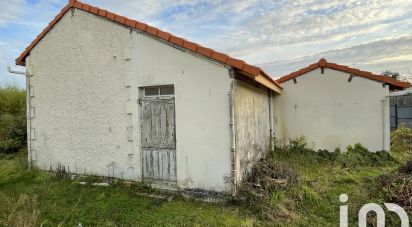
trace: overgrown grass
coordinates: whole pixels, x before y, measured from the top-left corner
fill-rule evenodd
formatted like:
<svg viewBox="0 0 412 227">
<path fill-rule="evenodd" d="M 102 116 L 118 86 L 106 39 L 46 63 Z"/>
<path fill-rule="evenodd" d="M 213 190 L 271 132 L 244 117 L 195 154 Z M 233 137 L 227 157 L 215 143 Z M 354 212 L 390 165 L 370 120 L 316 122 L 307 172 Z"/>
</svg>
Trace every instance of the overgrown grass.
<svg viewBox="0 0 412 227">
<path fill-rule="evenodd" d="M 174 194 L 172 201 L 141 196 L 141 192 L 154 192 L 138 184 L 126 185 L 120 182 L 107 187 L 82 185 L 65 177 L 54 177 L 36 170 L 26 171 L 26 152 L 14 154 L 0 154 L 0 226 L 31 226 L 43 224 L 43 226 L 75 226 L 80 223 L 84 226 L 179 226 L 183 225 L 214 226 L 264 225 L 285 226 L 339 226 L 339 195 L 346 193 L 349 197 L 349 226 L 357 226 L 359 208 L 368 203 L 396 202 L 394 195 L 385 190 L 383 181 L 394 176 L 399 178 L 399 173 L 412 173 L 412 164 L 404 165 L 409 156 L 404 154 L 407 150 L 401 150 L 409 144 L 395 144 L 398 150 L 391 155 L 385 152 L 370 153 L 359 144 L 349 147 L 345 153 L 330 153 L 326 151 L 315 152 L 308 149 L 303 140 L 296 141 L 286 148 L 278 148 L 269 154 L 265 161 L 257 165 L 251 181 L 250 187 L 260 186 L 261 191 L 246 190 L 240 195 L 255 196 L 256 192 L 269 199 L 232 200 L 229 204 L 215 204 L 189 200 Z M 387 212 L 387 226 L 397 226 L 400 220 L 392 213 Z M 407 176 L 412 179 L 412 175 Z"/>
<path fill-rule="evenodd" d="M 47 174 L 34 170 L 26 171 L 26 153 L 16 154 L 0 155 L 0 226 L 31 226 L 43 224 L 43 226 L 57 226 L 61 224 L 65 226 L 76 226 L 80 223 L 84 226 L 179 226 L 187 225 L 192 226 L 196 225 L 207 226 L 236 226 L 243 225 L 250 226 L 257 223 L 252 217 L 240 216 L 238 207 L 194 201 L 175 196 L 171 201 L 141 196 L 142 190 L 148 190 L 138 185 L 127 185 L 120 183 L 108 187 L 85 185 L 80 185 L 68 179 L 58 179 Z"/>
<path fill-rule="evenodd" d="M 394 172 L 401 166 L 404 161 L 403 159 L 397 159 L 386 152 L 371 153 L 358 144 L 353 147 L 349 147 L 345 153 L 328 153 L 325 151 L 316 152 L 303 148 L 294 151 L 279 149 L 272 153 L 269 159 L 274 161 L 281 162 L 298 172 L 300 177 L 301 184 L 287 190 L 280 190 L 272 194 L 272 201 L 273 203 L 284 207 L 286 211 L 290 210 L 294 219 L 284 225 L 290 224 L 304 226 L 336 226 L 339 222 L 339 206 L 342 205 L 339 200 L 339 195 L 346 194 L 349 196 L 349 226 L 357 226 L 358 216 L 359 209 L 364 205 L 372 202 L 382 204 L 385 202 L 390 202 L 388 196 L 379 183 L 379 177 L 384 174 Z M 400 223 L 395 216 L 390 214 L 386 216 L 388 227 Z"/>
<path fill-rule="evenodd" d="M 342 152 L 338 151 L 332 153 L 325 151 L 316 152 L 308 149 L 304 139 L 292 140 L 289 147 L 278 148 L 267 157 L 264 163 L 270 163 L 271 167 L 262 168 L 257 164 L 257 170 L 252 171 L 252 177 L 248 179 L 251 183 L 245 189 L 250 192 L 240 195 L 240 200 L 255 201 L 253 204 L 243 203 L 243 205 L 256 212 L 261 214 L 264 219 L 279 226 L 339 226 L 339 208 L 342 204 L 339 200 L 340 194 L 347 194 L 349 198 L 349 226 L 358 226 L 358 213 L 361 207 L 368 203 L 377 203 L 381 205 L 385 202 L 395 202 L 382 185 L 380 180 L 381 176 L 390 173 L 396 173 L 407 159 L 405 154 L 406 150 L 398 150 L 395 155 L 385 152 L 371 153 L 359 144 L 348 146 L 347 150 Z M 387 226 L 397 226 L 399 222 L 398 218 L 393 213 L 387 212 Z M 276 170 L 276 172 L 260 175 L 255 171 L 266 172 L 268 168 Z M 266 187 L 267 182 L 275 182 L 275 190 Z M 269 199 L 260 191 L 270 192 Z M 292 178 L 298 179 L 294 181 L 287 180 Z M 272 177 L 270 181 L 264 177 Z M 373 224 L 373 216 L 369 221 Z M 287 184 L 281 182 L 293 182 Z"/>
</svg>

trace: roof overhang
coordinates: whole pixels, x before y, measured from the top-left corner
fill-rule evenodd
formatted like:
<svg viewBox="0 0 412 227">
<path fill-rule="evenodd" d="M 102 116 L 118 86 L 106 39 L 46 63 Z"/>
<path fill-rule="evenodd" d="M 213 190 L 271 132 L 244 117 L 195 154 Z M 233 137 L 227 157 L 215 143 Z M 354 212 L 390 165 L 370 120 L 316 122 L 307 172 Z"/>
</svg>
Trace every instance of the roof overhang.
<svg viewBox="0 0 412 227">
<path fill-rule="evenodd" d="M 74 0 L 69 0 L 68 4 L 64 7 L 61 11 L 23 52 L 20 55 L 16 60 L 16 65 L 25 66 L 27 56 L 29 55 L 31 51 L 42 39 L 59 21 L 65 14 L 69 10 L 73 8 L 81 10 L 109 20 L 118 24 L 132 28 L 148 34 L 163 41 L 164 41 L 205 57 L 222 64 L 227 65 L 247 75 L 251 75 L 259 83 L 266 87 L 279 93 L 282 88 L 278 82 L 277 82 L 260 68 L 256 66 L 247 63 L 239 59 L 234 58 L 226 54 L 218 52 L 214 50 L 176 36 L 141 22 L 124 17 L 100 8 L 96 7 Z"/>
<path fill-rule="evenodd" d="M 401 81 L 385 76 L 374 74 L 370 72 L 364 71 L 346 66 L 345 65 L 341 65 L 334 63 L 327 62 L 326 59 L 322 58 L 316 63 L 310 65 L 297 71 L 291 73 L 285 76 L 283 76 L 276 80 L 277 82 L 281 84 L 296 78 L 316 69 L 320 68 L 322 71 L 325 68 L 327 68 L 343 72 L 348 73 L 352 76 L 362 77 L 374 81 L 389 85 L 391 90 L 402 90 L 410 87 L 412 85 L 408 82 Z"/>
</svg>

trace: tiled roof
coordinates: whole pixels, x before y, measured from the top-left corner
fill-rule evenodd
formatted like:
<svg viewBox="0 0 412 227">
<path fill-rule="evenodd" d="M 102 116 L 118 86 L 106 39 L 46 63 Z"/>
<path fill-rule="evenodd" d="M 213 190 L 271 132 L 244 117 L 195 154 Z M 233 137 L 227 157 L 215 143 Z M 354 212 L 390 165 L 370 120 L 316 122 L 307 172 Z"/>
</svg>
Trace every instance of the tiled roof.
<svg viewBox="0 0 412 227">
<path fill-rule="evenodd" d="M 100 8 L 96 7 L 74 0 L 69 0 L 69 2 L 53 20 L 49 24 L 21 54 L 16 60 L 16 65 L 20 65 L 24 66 L 26 57 L 30 54 L 30 52 L 37 44 L 63 16 L 69 9 L 74 8 L 82 10 L 98 16 L 101 16 L 119 24 L 134 28 L 157 37 L 163 40 L 186 49 L 198 54 L 214 60 L 221 63 L 231 66 L 241 72 L 253 77 L 262 76 L 266 78 L 271 84 L 275 85 L 278 89 L 282 89 L 280 85 L 269 75 L 260 68 L 249 64 L 239 59 L 234 58 L 227 55 L 202 46 L 198 44 L 173 35 L 141 22 L 124 17 Z"/>
<path fill-rule="evenodd" d="M 385 76 L 374 74 L 370 72 L 360 70 L 346 66 L 328 62 L 323 58 L 316 63 L 310 65 L 306 67 L 275 80 L 279 83 L 283 83 L 290 80 L 298 77 L 309 72 L 314 70 L 318 68 L 328 68 L 348 73 L 352 74 L 351 75 L 365 78 L 376 81 L 381 82 L 388 84 L 393 88 L 400 89 L 405 89 L 411 86 L 409 82 L 404 82 Z"/>
</svg>

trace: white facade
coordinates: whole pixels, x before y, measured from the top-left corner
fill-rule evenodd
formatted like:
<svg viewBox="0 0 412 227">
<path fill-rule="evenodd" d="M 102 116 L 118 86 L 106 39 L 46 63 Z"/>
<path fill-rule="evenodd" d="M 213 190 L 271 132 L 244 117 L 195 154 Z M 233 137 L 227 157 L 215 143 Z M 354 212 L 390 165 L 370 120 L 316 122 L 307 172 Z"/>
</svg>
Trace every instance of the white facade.
<svg viewBox="0 0 412 227">
<path fill-rule="evenodd" d="M 29 159 L 34 167 L 55 171 L 62 165 L 69 173 L 112 177 L 138 181 L 145 180 L 146 157 L 143 145 L 142 138 L 142 97 L 144 88 L 156 86 L 174 86 L 174 111 L 176 172 L 170 179 L 175 179 L 174 186 L 181 189 L 197 189 L 224 192 L 232 191 L 234 184 L 239 183 L 253 161 L 269 149 L 272 107 L 269 89 L 250 81 L 251 85 L 236 78 L 240 75 L 229 67 L 160 40 L 149 35 L 80 10 L 75 9 L 65 15 L 32 50 L 26 60 L 26 67 L 29 74 L 30 102 L 31 116 L 28 122 L 29 134 Z"/>
<path fill-rule="evenodd" d="M 112 177 L 138 181 L 144 180 L 146 164 L 142 146 L 148 142 L 142 134 L 143 117 L 142 96 L 144 88 L 156 86 L 174 86 L 173 109 L 175 130 L 173 135 L 175 140 L 175 187 L 182 189 L 198 189 L 211 191 L 228 192 L 241 183 L 250 166 L 270 149 L 273 136 L 284 143 L 304 135 L 312 148 L 333 151 L 337 148 L 345 150 L 346 146 L 360 143 L 372 151 L 389 150 L 389 88 L 377 82 L 357 77 L 348 82 L 349 74 L 325 68 L 324 74 L 318 69 L 296 78 L 297 84 L 292 80 L 283 83 L 283 93 L 279 95 L 271 90 L 281 91 L 261 74 L 256 77 L 241 75 L 231 67 L 221 64 L 149 35 L 78 9 L 71 9 L 63 17 L 31 51 L 26 60 L 27 72 L 31 75 L 28 80 L 30 113 L 28 123 L 29 145 L 29 159 L 34 166 L 44 170 L 54 170 L 63 165 L 69 173 Z"/>
<path fill-rule="evenodd" d="M 360 143 L 371 151 L 389 150 L 390 143 L 389 130 L 389 105 L 387 96 L 389 95 L 389 86 L 383 86 L 382 83 L 359 77 L 355 77 L 348 83 L 350 74 L 326 68 L 323 75 L 319 68 L 296 78 L 296 85 L 293 80 L 282 83 L 284 89 L 281 95 L 276 98 L 277 109 L 281 116 L 276 127 L 277 138 L 286 143 L 291 139 L 295 139 L 304 136 L 311 147 L 316 150 L 321 149 L 326 149 L 333 152 L 337 148 L 345 152 L 347 146 Z"/>
<path fill-rule="evenodd" d="M 31 75 L 29 80 L 31 92 L 30 103 L 33 114 L 28 123 L 31 129 L 30 150 L 29 158 L 34 166 L 44 170 L 55 170 L 60 164 L 72 173 L 114 177 L 138 181 L 142 180 L 142 161 L 139 98 L 142 92 L 142 87 L 166 85 L 174 85 L 176 137 L 177 188 L 209 190 L 227 192 L 231 190 L 232 164 L 229 93 L 236 78 L 231 74 L 229 68 L 158 40 L 147 35 L 109 21 L 83 11 L 75 9 L 73 14 L 68 12 L 37 45 L 26 59 L 27 72 Z M 268 144 L 265 139 L 262 149 Z M 260 141 L 252 142 L 256 147 Z"/>
</svg>

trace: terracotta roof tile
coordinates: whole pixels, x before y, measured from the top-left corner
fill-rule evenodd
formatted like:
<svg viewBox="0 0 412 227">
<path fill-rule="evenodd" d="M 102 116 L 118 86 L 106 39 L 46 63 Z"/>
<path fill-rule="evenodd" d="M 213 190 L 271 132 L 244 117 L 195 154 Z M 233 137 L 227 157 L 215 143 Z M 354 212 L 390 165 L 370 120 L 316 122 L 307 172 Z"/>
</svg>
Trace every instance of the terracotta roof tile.
<svg viewBox="0 0 412 227">
<path fill-rule="evenodd" d="M 226 64 L 238 70 L 238 71 L 247 73 L 253 76 L 262 75 L 270 80 L 274 85 L 280 89 L 282 89 L 280 85 L 261 69 L 255 66 L 247 64 L 244 61 L 230 57 L 225 54 L 217 52 L 209 48 L 203 47 L 198 44 L 183 39 L 170 34 L 148 25 L 116 14 L 75 0 L 69 0 L 69 2 L 56 17 L 43 31 L 25 50 L 16 60 L 16 65 L 25 65 L 25 59 L 29 54 L 31 50 L 44 36 L 62 17 L 70 8 L 76 8 L 105 18 L 123 25 L 138 29 L 158 37 L 158 38 L 162 39 L 196 53 L 213 59 L 224 64 Z"/>
<path fill-rule="evenodd" d="M 125 24 L 126 25 L 131 27 L 135 27 L 136 23 L 136 21 L 135 20 L 127 19 L 126 17 Z"/>
<path fill-rule="evenodd" d="M 113 20 L 115 19 L 115 14 L 111 12 L 107 11 L 106 16 L 108 19 Z"/>
<path fill-rule="evenodd" d="M 183 39 L 172 35 L 171 34 L 170 39 L 169 41 L 174 44 L 181 46 L 183 46 Z"/>
<path fill-rule="evenodd" d="M 192 51 L 195 52 L 197 51 L 198 45 L 192 42 L 188 41 L 184 41 L 183 46 L 183 47 Z"/>
<path fill-rule="evenodd" d="M 300 76 L 318 68 L 323 67 L 332 69 L 352 74 L 352 75 L 369 79 L 379 82 L 388 83 L 392 88 L 401 89 L 405 89 L 411 86 L 409 82 L 404 82 L 388 77 L 371 73 L 371 72 L 364 71 L 346 66 L 328 62 L 323 58 L 317 63 L 312 64 L 307 67 L 291 73 L 285 76 L 283 76 L 276 80 L 279 83 L 283 83 L 290 80 Z"/>
<path fill-rule="evenodd" d="M 151 26 L 146 26 L 146 32 L 153 35 L 156 35 L 158 31 L 159 30 Z"/>
<path fill-rule="evenodd" d="M 74 2 L 74 7 L 81 9 L 83 4 L 77 1 Z"/>
<path fill-rule="evenodd" d="M 213 51 L 215 52 L 213 52 L 211 57 L 216 60 L 221 62 L 226 63 L 228 58 L 229 58 L 229 56 L 225 54 L 217 52 Z"/>
<path fill-rule="evenodd" d="M 320 67 L 324 67 L 326 64 L 326 60 L 323 58 L 319 60 L 319 65 Z"/>
<path fill-rule="evenodd" d="M 227 64 L 239 69 L 243 69 L 243 66 L 245 62 L 241 60 L 230 57 L 229 57 L 227 61 Z"/>
<path fill-rule="evenodd" d="M 250 65 L 248 64 L 244 64 L 243 68 L 243 72 L 244 71 L 250 74 L 255 75 L 259 74 L 261 70 L 261 69 L 255 66 Z"/>
<path fill-rule="evenodd" d="M 122 16 L 118 15 L 115 16 L 115 21 L 122 24 L 125 24 L 126 18 Z"/>
<path fill-rule="evenodd" d="M 99 16 L 106 17 L 107 13 L 107 11 L 103 9 L 99 9 L 98 14 Z"/>
<path fill-rule="evenodd" d="M 90 12 L 94 14 L 97 14 L 99 9 L 99 8 L 91 6 L 89 13 Z"/>
<path fill-rule="evenodd" d="M 209 48 L 204 48 L 206 47 L 199 46 L 197 50 L 197 54 L 198 53 L 205 56 L 209 57 L 213 56 L 212 55 L 213 50 Z"/>
<path fill-rule="evenodd" d="M 170 35 L 171 34 L 163 31 L 161 31 L 159 30 L 157 34 L 158 37 L 164 40 L 169 41 Z"/>
<path fill-rule="evenodd" d="M 82 9 L 89 12 L 91 6 L 87 4 L 84 4 L 83 2 Z"/>
<path fill-rule="evenodd" d="M 143 23 L 137 21 L 135 27 L 136 28 L 140 30 L 145 31 L 147 26 L 147 24 Z"/>
</svg>

